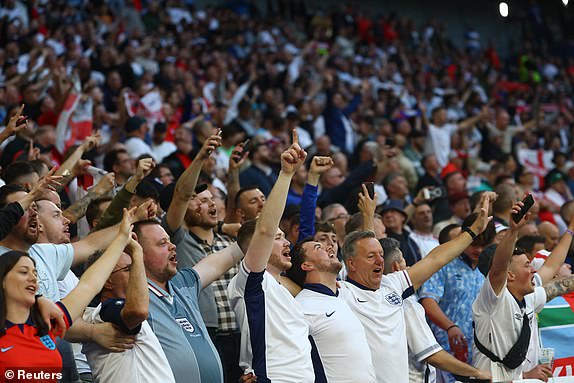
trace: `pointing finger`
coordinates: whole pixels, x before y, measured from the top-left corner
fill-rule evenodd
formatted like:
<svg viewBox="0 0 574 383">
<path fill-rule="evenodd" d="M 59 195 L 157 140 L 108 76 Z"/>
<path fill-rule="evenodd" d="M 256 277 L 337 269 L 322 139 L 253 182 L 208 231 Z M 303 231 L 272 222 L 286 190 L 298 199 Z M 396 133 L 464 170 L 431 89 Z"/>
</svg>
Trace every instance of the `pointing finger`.
<svg viewBox="0 0 574 383">
<path fill-rule="evenodd" d="M 297 145 L 297 147 L 299 147 L 298 142 L 298 134 L 295 128 L 292 131 L 292 143 L 293 145 Z"/>
</svg>

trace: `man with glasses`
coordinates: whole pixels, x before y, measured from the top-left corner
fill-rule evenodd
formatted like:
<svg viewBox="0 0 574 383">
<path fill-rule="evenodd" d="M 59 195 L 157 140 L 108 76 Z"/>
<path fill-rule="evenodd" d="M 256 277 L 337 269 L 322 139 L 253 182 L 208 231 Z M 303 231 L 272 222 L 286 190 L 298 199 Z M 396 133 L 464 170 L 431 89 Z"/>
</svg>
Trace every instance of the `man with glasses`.
<svg viewBox="0 0 574 383">
<path fill-rule="evenodd" d="M 339 246 L 342 246 L 346 234 L 345 230 L 345 226 L 349 219 L 349 215 L 345 207 L 338 203 L 334 203 L 325 207 L 322 212 L 321 220 L 328 223 L 332 225 L 335 230 L 336 235 Z"/>
<path fill-rule="evenodd" d="M 175 382 L 170 365 L 157 338 L 147 321 L 149 302 L 149 296 L 142 249 L 136 240 L 132 238 L 104 286 L 99 296 L 99 300 L 94 300 L 84 313 L 83 318 L 86 322 L 93 324 L 109 322 L 113 324 L 126 334 L 135 335 L 135 342 L 131 348 L 120 353 L 110 351 L 93 342 L 85 343 L 82 351 L 88 358 L 94 381 L 111 382 L 142 382 L 146 381 L 169 382 Z M 98 258 L 95 256 L 90 259 L 89 263 L 93 262 Z"/>
</svg>

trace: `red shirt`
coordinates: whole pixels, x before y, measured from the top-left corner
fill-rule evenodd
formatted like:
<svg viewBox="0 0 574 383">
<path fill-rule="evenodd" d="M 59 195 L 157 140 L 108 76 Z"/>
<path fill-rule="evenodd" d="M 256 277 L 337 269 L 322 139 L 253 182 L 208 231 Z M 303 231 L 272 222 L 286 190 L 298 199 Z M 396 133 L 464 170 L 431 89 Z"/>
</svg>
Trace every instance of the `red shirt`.
<svg viewBox="0 0 574 383">
<path fill-rule="evenodd" d="M 39 382 L 57 382 L 57 378 L 49 379 L 50 373 L 62 372 L 62 360 L 59 352 L 56 348 L 55 335 L 51 330 L 48 335 L 41 337 L 37 336 L 37 329 L 30 317 L 25 324 L 16 324 L 6 321 L 6 334 L 0 338 L 0 374 L 4 377 L 7 370 L 13 370 L 16 375 L 17 373 L 15 368 L 25 368 L 25 372 L 35 374 L 35 378 L 16 381 Z M 69 328 L 72 322 L 68 312 L 64 305 L 59 301 L 58 305 L 65 315 L 66 326 Z M 41 379 L 39 374 L 43 374 Z"/>
</svg>

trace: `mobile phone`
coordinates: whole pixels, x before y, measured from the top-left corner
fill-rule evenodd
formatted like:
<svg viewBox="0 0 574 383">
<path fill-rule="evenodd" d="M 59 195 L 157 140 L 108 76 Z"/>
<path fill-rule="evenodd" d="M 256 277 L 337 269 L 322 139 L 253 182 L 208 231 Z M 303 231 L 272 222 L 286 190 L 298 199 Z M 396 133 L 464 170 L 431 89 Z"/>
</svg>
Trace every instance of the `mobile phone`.
<svg viewBox="0 0 574 383">
<path fill-rule="evenodd" d="M 364 182 L 363 185 L 365 185 L 366 188 L 370 199 L 374 199 L 375 192 L 374 189 L 374 182 Z"/>
<path fill-rule="evenodd" d="M 519 213 L 515 214 L 512 214 L 512 218 L 515 223 L 521 222 L 520 221 L 534 204 L 534 199 L 531 194 L 529 194 L 522 200 L 523 204 L 524 204 Z"/>
<path fill-rule="evenodd" d="M 248 151 L 248 148 L 251 140 L 250 139 L 246 139 L 243 143 L 242 149 L 240 153 L 239 152 L 239 157 L 235 159 L 236 162 L 240 162 L 238 161 L 242 158 L 246 151 Z"/>
</svg>

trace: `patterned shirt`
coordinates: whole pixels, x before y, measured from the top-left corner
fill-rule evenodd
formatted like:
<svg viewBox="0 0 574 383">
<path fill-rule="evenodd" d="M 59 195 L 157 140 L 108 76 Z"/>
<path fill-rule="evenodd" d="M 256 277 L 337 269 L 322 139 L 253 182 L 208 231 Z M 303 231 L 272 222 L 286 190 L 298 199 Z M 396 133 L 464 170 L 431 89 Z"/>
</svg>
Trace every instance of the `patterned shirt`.
<svg viewBox="0 0 574 383">
<path fill-rule="evenodd" d="M 235 332 L 239 331 L 234 311 L 233 310 L 230 305 L 227 293 L 227 287 L 232 278 L 237 274 L 239 265 L 235 265 L 224 273 L 221 278 L 212 283 L 217 307 L 218 319 L 218 333 Z M 232 238 L 224 234 L 219 234 L 214 232 L 214 239 L 212 245 L 196 237 L 200 245 L 203 249 L 206 255 L 222 250 L 226 248 L 235 242 Z"/>
<path fill-rule="evenodd" d="M 478 294 L 484 282 L 485 278 L 478 268 L 472 269 L 463 257 L 464 255 L 457 258 L 445 266 L 436 273 L 426 282 L 422 286 L 419 291 L 419 299 L 428 298 L 434 299 L 447 317 L 460 327 L 468 343 L 469 360 L 472 360 L 473 329 L 472 322 L 472 305 Z M 450 351 L 447 332 L 442 329 L 431 322 L 431 328 L 438 342 L 445 350 Z"/>
</svg>

